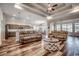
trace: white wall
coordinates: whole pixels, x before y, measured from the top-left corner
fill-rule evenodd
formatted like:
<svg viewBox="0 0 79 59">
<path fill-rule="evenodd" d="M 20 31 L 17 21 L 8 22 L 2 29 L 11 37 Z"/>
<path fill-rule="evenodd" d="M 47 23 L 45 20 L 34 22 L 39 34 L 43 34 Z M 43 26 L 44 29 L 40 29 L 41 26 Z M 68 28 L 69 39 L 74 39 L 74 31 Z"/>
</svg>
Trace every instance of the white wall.
<svg viewBox="0 0 79 59">
<path fill-rule="evenodd" d="M 2 42 L 1 41 L 1 16 L 2 18 L 1 9 L 0 12 L 0 46 Z"/>
<path fill-rule="evenodd" d="M 2 40 L 5 39 L 5 22 L 3 18 L 3 14 L 0 8 L 0 46 L 2 44 Z"/>
<path fill-rule="evenodd" d="M 6 24 L 13 24 L 24 25 L 26 24 L 24 20 L 14 19 L 13 20 L 10 16 L 6 15 Z"/>
</svg>

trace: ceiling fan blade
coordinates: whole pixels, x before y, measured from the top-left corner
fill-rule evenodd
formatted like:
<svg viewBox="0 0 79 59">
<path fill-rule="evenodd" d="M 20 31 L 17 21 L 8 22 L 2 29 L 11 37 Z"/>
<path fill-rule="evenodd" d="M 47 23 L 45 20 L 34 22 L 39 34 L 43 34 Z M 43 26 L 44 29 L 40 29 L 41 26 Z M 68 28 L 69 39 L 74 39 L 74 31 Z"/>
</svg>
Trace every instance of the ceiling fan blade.
<svg viewBox="0 0 79 59">
<path fill-rule="evenodd" d="M 53 12 L 55 9 L 52 8 Z"/>
<path fill-rule="evenodd" d="M 54 7 L 59 6 L 56 4 L 51 7 Z"/>
</svg>

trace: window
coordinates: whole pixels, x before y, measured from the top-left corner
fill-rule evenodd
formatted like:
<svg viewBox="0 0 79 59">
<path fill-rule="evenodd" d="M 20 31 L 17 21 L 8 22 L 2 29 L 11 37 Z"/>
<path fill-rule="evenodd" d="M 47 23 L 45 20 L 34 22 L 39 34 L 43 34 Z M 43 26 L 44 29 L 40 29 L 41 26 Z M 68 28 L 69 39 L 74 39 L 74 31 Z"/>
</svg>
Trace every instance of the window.
<svg viewBox="0 0 79 59">
<path fill-rule="evenodd" d="M 54 24 L 50 24 L 50 31 L 54 31 Z"/>
<path fill-rule="evenodd" d="M 72 32 L 72 23 L 68 23 L 67 26 L 67 30 L 68 32 Z"/>
<path fill-rule="evenodd" d="M 62 29 L 63 31 L 67 31 L 67 27 L 66 24 L 62 24 Z"/>
<path fill-rule="evenodd" d="M 67 23 L 69 24 L 62 24 L 62 30 L 65 31 L 72 32 L 72 23 Z"/>
<path fill-rule="evenodd" d="M 61 30 L 61 25 L 59 24 L 56 25 L 56 30 L 59 31 Z"/>
<path fill-rule="evenodd" d="M 79 32 L 79 23 L 75 23 L 75 32 Z"/>
<path fill-rule="evenodd" d="M 54 30 L 54 26 L 53 24 L 51 29 L 52 29 L 53 32 Z"/>
<path fill-rule="evenodd" d="M 56 24 L 55 26 L 55 30 L 60 31 L 61 30 L 65 31 L 72 32 L 73 29 L 72 26 L 73 28 L 72 23 L 67 23 L 63 24 L 62 25 L 60 24 Z M 76 26 L 76 31 L 79 31 L 79 22 Z M 52 28 L 53 30 L 54 28 L 54 24 Z M 62 28 L 61 29 L 61 27 L 62 27 Z"/>
</svg>

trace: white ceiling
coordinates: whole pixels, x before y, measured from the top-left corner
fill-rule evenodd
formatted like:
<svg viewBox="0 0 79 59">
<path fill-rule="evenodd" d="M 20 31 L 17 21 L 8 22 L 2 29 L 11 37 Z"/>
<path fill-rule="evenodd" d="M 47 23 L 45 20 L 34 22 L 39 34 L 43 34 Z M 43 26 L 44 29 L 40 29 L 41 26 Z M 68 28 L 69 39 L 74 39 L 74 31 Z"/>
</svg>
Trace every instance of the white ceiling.
<svg viewBox="0 0 79 59">
<path fill-rule="evenodd" d="M 2 3 L 1 5 L 0 3 L 0 7 L 4 13 L 10 17 L 13 17 L 11 16 L 18 14 L 16 13 L 20 12 L 20 18 L 21 16 L 22 20 L 26 20 L 26 22 L 30 23 L 34 23 L 35 25 L 35 22 L 39 20 L 44 21 L 46 19 L 44 18 L 39 15 L 37 15 L 33 13 L 29 12 L 26 10 L 20 10 L 14 7 L 15 4 L 13 3 Z"/>
<path fill-rule="evenodd" d="M 24 20 L 29 23 L 38 24 L 47 20 L 46 18 L 48 16 L 48 13 L 47 13 L 47 7 L 48 7 L 48 4 L 47 3 L 23 3 L 23 4 L 20 4 L 20 6 L 23 8 L 23 10 L 21 10 L 14 7 L 15 4 L 14 3 L 0 3 L 0 7 L 5 14 L 7 14 L 8 16 L 12 17 L 13 15 L 16 15 L 18 12 L 20 12 L 20 16 L 22 18 L 22 20 Z M 53 19 L 51 19 L 51 23 L 52 21 L 57 19 L 56 17 L 59 17 L 60 15 L 59 13 L 65 12 L 64 11 L 72 9 L 72 7 L 75 7 L 76 6 L 79 5 L 78 3 L 75 4 L 74 2 L 73 4 L 68 4 L 68 3 L 65 4 L 65 3 L 57 3 L 58 5 L 57 7 L 55 7 L 55 11 L 53 11 L 51 12 L 51 15 L 53 17 Z M 71 14 L 69 14 L 70 16 L 64 17 L 64 18 L 60 18 L 60 19 L 58 18 L 59 20 L 64 20 L 65 19 L 65 20 L 68 19 L 68 17 L 70 17 L 72 19 L 72 18 L 76 18 L 76 16 L 78 17 L 79 13 L 71 15 Z M 54 16 L 54 15 L 58 15 L 58 16 Z M 51 4 L 54 5 L 54 3 Z M 61 14 L 63 16 L 63 14 Z M 73 17 L 74 15 L 75 17 Z M 55 19 L 54 18 L 55 18 Z"/>
</svg>

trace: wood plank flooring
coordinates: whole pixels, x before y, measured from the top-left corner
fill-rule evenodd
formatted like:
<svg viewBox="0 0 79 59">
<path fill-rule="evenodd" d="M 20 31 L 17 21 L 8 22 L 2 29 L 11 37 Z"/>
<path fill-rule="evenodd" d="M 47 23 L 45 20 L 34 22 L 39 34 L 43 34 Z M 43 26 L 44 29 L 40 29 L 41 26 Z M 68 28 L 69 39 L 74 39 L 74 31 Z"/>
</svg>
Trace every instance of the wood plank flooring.
<svg viewBox="0 0 79 59">
<path fill-rule="evenodd" d="M 57 56 L 62 55 L 62 52 L 59 51 L 57 52 L 50 53 L 43 48 L 41 43 L 43 42 L 41 41 L 32 42 L 27 44 L 22 44 L 15 42 L 15 38 L 8 38 L 10 39 L 5 41 L 4 40 L 3 45 L 0 49 L 0 56 L 48 56 L 46 55 L 51 56 L 57 55 L 55 56 L 59 55 Z"/>
<path fill-rule="evenodd" d="M 79 56 L 79 37 L 76 37 L 68 36 L 66 43 L 65 52 L 65 56 Z"/>
<path fill-rule="evenodd" d="M 53 52 L 51 53 L 47 51 L 44 49 L 43 48 L 41 43 L 43 42 L 39 41 L 38 41 L 25 44 L 21 44 L 16 42 L 15 39 L 16 38 L 11 38 L 13 37 L 9 38 L 9 40 L 4 41 L 2 47 L 0 47 L 0 56 L 62 56 L 63 54 L 61 51 Z M 66 43 L 66 48 L 65 46 L 64 52 L 64 56 L 79 56 L 79 37 L 74 37 L 68 36 Z"/>
<path fill-rule="evenodd" d="M 22 45 L 18 43 L 19 44 L 14 44 L 13 46 L 13 44 L 2 48 L 1 50 L 0 48 L 0 55 L 9 56 L 14 56 L 27 55 L 31 55 L 29 56 L 34 55 L 38 52 L 41 51 L 40 54 L 42 52 L 41 47 L 41 43 L 40 45 L 41 41 L 38 42 L 34 42 L 29 44 L 24 44 Z M 37 55 L 38 55 L 38 54 L 37 53 Z"/>
</svg>

